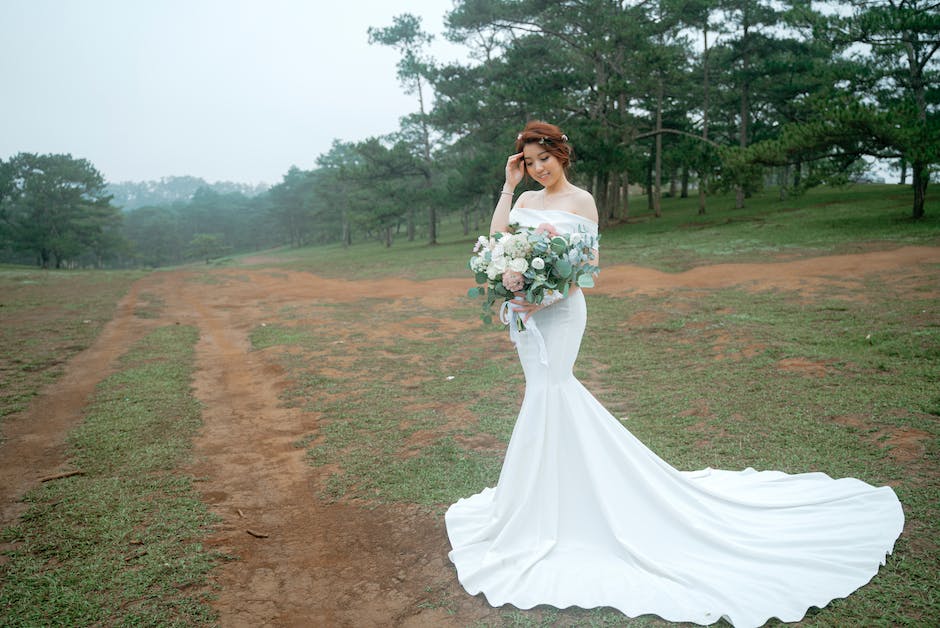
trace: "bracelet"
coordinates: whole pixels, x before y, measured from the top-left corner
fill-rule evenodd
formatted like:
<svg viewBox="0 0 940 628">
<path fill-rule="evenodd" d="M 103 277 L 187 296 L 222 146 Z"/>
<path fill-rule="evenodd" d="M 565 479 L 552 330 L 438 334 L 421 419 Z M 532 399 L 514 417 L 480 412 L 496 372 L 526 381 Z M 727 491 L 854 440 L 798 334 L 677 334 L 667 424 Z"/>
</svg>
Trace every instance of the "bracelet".
<svg viewBox="0 0 940 628">
<path fill-rule="evenodd" d="M 507 195 L 512 196 L 513 194 L 513 192 L 501 191 L 500 194 L 503 195 Z"/>
</svg>

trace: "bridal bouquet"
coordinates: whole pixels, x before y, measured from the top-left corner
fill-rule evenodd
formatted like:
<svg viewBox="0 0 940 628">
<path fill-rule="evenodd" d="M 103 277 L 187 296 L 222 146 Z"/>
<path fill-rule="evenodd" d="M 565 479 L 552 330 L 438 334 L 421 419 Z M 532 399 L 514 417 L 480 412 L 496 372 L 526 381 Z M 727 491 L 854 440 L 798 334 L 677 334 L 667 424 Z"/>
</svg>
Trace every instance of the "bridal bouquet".
<svg viewBox="0 0 940 628">
<path fill-rule="evenodd" d="M 519 295 L 529 303 L 546 304 L 567 296 L 570 286 L 594 287 L 593 275 L 600 270 L 593 262 L 598 237 L 586 232 L 583 227 L 576 232 L 568 234 L 557 234 L 549 224 L 536 227 L 521 227 L 516 223 L 509 225 L 509 233 L 495 233 L 491 237 L 479 236 L 468 264 L 479 286 L 469 290 L 469 297 L 484 296 L 481 317 L 486 324 L 492 321 L 492 305 L 500 300 L 508 301 Z M 521 318 L 516 318 L 519 329 L 525 329 Z"/>
</svg>

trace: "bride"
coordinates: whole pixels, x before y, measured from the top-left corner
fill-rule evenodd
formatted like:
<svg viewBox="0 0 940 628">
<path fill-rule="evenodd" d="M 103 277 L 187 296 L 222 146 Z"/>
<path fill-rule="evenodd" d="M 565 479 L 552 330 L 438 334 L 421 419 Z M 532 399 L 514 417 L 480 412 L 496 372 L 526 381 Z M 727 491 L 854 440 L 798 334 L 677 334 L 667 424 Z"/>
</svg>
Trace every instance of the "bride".
<svg viewBox="0 0 940 628">
<path fill-rule="evenodd" d="M 858 589 L 876 574 L 903 528 L 902 508 L 891 487 L 874 487 L 854 478 L 833 479 L 822 473 L 787 474 L 775 471 L 676 470 L 641 443 L 586 390 L 572 373 L 586 322 L 585 300 L 581 290 L 573 286 L 567 297 L 547 306 L 514 301 L 511 314 L 530 321 L 524 331 L 513 335 L 526 379 L 525 394 L 496 486 L 455 502 L 444 515 L 459 581 L 470 594 L 483 593 L 491 606 L 613 607 L 631 617 L 651 613 L 671 621 L 686 621 L 706 625 L 724 619 L 736 626 L 761 626 L 773 616 L 785 621 L 799 621 L 811 606 L 821 607 Z M 558 232 L 597 231 L 597 211 L 592 195 L 570 183 L 566 175 L 573 148 L 557 126 L 534 120 L 517 137 L 516 152 L 507 159 L 505 184 L 492 218 L 491 232 L 505 231 L 511 222 L 526 226 L 552 225 Z M 526 173 L 544 188 L 522 193 L 511 211 L 513 192 Z"/>
</svg>

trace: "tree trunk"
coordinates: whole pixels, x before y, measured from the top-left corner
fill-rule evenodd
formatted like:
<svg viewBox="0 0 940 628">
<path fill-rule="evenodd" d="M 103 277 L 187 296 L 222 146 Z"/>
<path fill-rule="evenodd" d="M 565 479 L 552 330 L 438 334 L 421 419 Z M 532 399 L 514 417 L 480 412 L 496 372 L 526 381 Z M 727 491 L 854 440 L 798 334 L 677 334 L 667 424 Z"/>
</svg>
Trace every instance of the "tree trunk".
<svg viewBox="0 0 940 628">
<path fill-rule="evenodd" d="M 662 157 L 662 114 L 664 89 L 662 76 L 658 79 L 657 90 L 656 130 L 659 131 L 656 136 L 655 147 L 654 181 L 653 202 L 653 210 L 656 217 L 661 217 L 661 179 Z"/>
<path fill-rule="evenodd" d="M 419 101 L 423 146 L 424 172 L 424 182 L 425 188 L 429 189 L 432 187 L 431 174 L 430 136 L 425 109 L 422 81 L 419 74 L 416 79 Z M 430 201 L 428 208 L 428 226 L 429 244 L 436 244 L 437 226 L 436 205 Z M 413 240 L 413 234 L 409 233 L 409 241 Z"/>
<path fill-rule="evenodd" d="M 742 61 L 742 82 L 740 106 L 739 146 L 743 149 L 747 147 L 748 141 L 749 111 L 749 79 L 748 75 L 749 69 L 750 44 L 749 33 L 749 16 L 745 2 L 742 19 L 743 32 L 742 39 L 743 48 Z M 736 209 L 743 209 L 745 195 L 742 183 L 736 187 Z"/>
<path fill-rule="evenodd" d="M 599 221 L 601 226 L 605 226 L 608 221 L 607 217 L 609 208 L 608 197 L 607 173 L 600 172 L 596 174 L 595 183 L 595 187 L 594 192 L 599 213 Z"/>
<path fill-rule="evenodd" d="M 702 137 L 707 143 L 708 137 L 709 109 L 709 67 L 708 60 L 709 56 L 708 37 L 708 20 L 706 20 L 703 30 L 704 49 L 703 52 L 703 120 Z M 698 215 L 704 215 L 706 212 L 706 197 L 707 177 L 705 163 L 705 156 L 702 155 L 702 163 L 699 168 L 698 177 Z"/>
<path fill-rule="evenodd" d="M 900 178 L 899 185 L 905 185 L 907 180 L 907 161 L 903 157 L 900 161 Z"/>
<path fill-rule="evenodd" d="M 408 210 L 407 225 L 407 238 L 409 242 L 414 241 L 416 228 L 415 225 L 415 211 L 412 207 Z"/>
<path fill-rule="evenodd" d="M 688 194 L 690 174 L 689 168 L 687 164 L 684 164 L 682 167 L 680 195 L 681 198 L 688 198 Z"/>
<path fill-rule="evenodd" d="M 432 202 L 429 206 L 428 210 L 429 228 L 429 239 L 428 244 L 433 245 L 437 244 L 436 238 L 437 234 L 437 219 L 436 208 Z"/>
<path fill-rule="evenodd" d="M 608 200 L 608 205 L 607 214 L 609 223 L 617 219 L 620 209 L 621 204 L 619 180 L 619 173 L 612 172 L 607 174 L 608 182 L 608 192 L 607 196 Z"/>
<path fill-rule="evenodd" d="M 590 186 L 588 190 L 589 193 L 596 198 L 599 184 L 599 175 L 595 172 L 591 178 Z M 599 209 L 599 221 L 602 220 Z"/>
<path fill-rule="evenodd" d="M 629 174 L 626 170 L 621 173 L 621 179 L 622 201 L 620 213 L 620 219 L 624 221 L 628 219 L 629 215 L 629 205 L 630 207 L 629 195 L 630 187 Z"/>
<path fill-rule="evenodd" d="M 704 171 L 699 171 L 698 190 L 698 215 L 706 215 L 706 193 L 707 179 Z"/>
<path fill-rule="evenodd" d="M 912 182 L 914 193 L 914 199 L 912 215 L 912 219 L 923 219 L 925 212 L 924 206 L 929 178 L 929 163 L 920 160 L 912 162 Z"/>
<path fill-rule="evenodd" d="M 620 176 L 623 200 L 620 210 L 620 220 L 626 220 L 629 215 L 629 174 L 625 167 Z M 622 90 L 618 95 L 618 107 L 621 116 L 625 116 L 627 109 L 627 94 Z M 625 123 L 622 127 L 621 141 L 624 146 L 628 146 L 631 143 L 629 127 Z M 618 57 L 620 64 L 622 67 L 623 56 L 621 48 Z"/>
</svg>

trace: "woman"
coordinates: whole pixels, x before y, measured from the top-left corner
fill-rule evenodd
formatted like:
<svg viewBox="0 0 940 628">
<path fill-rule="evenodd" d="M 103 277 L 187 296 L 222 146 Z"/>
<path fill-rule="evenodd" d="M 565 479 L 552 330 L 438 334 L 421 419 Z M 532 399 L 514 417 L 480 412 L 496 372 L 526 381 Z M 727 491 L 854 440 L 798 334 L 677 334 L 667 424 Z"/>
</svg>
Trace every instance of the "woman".
<svg viewBox="0 0 940 628">
<path fill-rule="evenodd" d="M 790 475 L 774 471 L 677 471 L 638 441 L 576 380 L 572 372 L 587 318 L 583 292 L 572 288 L 568 297 L 547 306 L 516 303 L 516 313 L 533 321 L 541 339 L 526 331 L 517 334 L 516 345 L 526 378 L 526 391 L 497 485 L 451 505 L 445 517 L 459 580 L 471 595 L 483 592 L 491 605 L 615 607 L 630 617 L 651 613 L 668 620 L 710 624 L 723 618 L 737 626 L 760 626 L 773 616 L 789 622 L 801 619 L 810 606 L 822 607 L 833 599 L 846 596 L 873 578 L 903 528 L 903 511 L 891 487 L 874 487 L 854 478 L 833 479 L 822 473 Z M 589 193 L 570 184 L 566 174 L 571 155 L 571 144 L 555 125 L 531 121 L 517 138 L 516 153 L 507 160 L 506 181 L 492 218 L 491 231 L 505 230 L 510 221 L 533 227 L 548 222 L 561 233 L 584 228 L 596 234 L 597 209 Z M 524 192 L 510 211 L 512 195 L 524 172 L 544 186 L 540 191 Z"/>
</svg>

